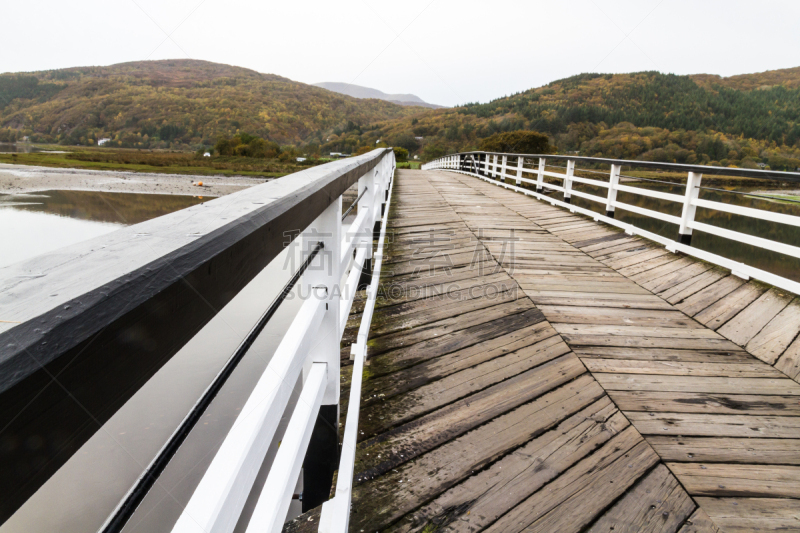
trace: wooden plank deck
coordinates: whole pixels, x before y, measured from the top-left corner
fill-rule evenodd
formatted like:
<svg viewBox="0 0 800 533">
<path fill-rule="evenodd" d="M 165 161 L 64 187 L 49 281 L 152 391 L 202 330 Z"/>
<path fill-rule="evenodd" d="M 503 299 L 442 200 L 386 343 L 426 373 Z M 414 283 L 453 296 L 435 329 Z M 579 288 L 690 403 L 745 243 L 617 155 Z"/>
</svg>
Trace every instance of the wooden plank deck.
<svg viewBox="0 0 800 533">
<path fill-rule="evenodd" d="M 383 294 L 373 320 L 365 377 L 350 531 L 354 532 L 459 530 L 524 531 L 800 531 L 800 386 L 780 363 L 798 342 L 788 331 L 795 327 L 796 304 L 791 296 L 753 283 L 739 282 L 720 269 L 659 250 L 655 245 L 555 207 L 464 175 L 445 172 L 398 171 L 390 216 L 393 233 L 382 275 Z M 287 524 L 286 531 L 316 531 L 319 517 L 318 508 Z M 360 307 L 355 304 L 349 327 L 357 327 Z"/>
</svg>

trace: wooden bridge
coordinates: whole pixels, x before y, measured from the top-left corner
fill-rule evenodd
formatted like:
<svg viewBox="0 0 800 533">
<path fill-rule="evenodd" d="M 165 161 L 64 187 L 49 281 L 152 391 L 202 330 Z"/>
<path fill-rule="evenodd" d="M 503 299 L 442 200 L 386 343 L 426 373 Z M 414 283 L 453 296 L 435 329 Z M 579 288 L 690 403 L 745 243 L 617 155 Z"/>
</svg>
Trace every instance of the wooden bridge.
<svg viewBox="0 0 800 533">
<path fill-rule="evenodd" d="M 507 174 L 491 175 L 487 156 L 481 168 L 465 167 L 463 156 L 453 170 L 393 170 L 393 160 L 375 151 L 325 181 L 329 197 L 337 197 L 360 176 L 356 227 L 375 229 L 375 250 L 363 251 L 355 243 L 338 251 L 338 232 L 324 245 L 344 258 L 341 272 L 302 279 L 308 286 L 347 278 L 349 287 L 372 266 L 376 270 L 358 284 L 362 290 L 334 305 L 343 313 L 329 327 L 342 332 L 336 362 L 306 346 L 327 323 L 321 304 L 307 303 L 286 335 L 285 383 L 292 383 L 305 364 L 303 388 L 273 466 L 253 509 L 247 531 L 322 532 L 447 531 L 635 532 L 800 531 L 800 302 L 786 279 L 779 288 L 627 232 L 561 202 L 539 201 Z M 253 401 L 262 425 L 232 429 L 176 523 L 166 525 L 164 531 L 234 531 L 267 449 L 258 439 L 278 438 L 272 419 L 286 408 L 289 392 L 259 392 L 260 382 L 241 414 Z M 330 462 L 337 471 L 328 496 L 311 498 L 314 488 L 307 484 L 303 514 L 283 524 L 300 466 L 332 448 L 319 439 L 320 420 L 332 428 L 339 421 Z M 133 489 L 104 526 L 104 531 L 120 530 L 138 505 Z M 331 209 L 322 199 L 301 225 L 316 224 L 329 212 L 328 229 L 338 223 L 342 200 Z M 288 223 L 272 217 L 273 231 Z"/>
<path fill-rule="evenodd" d="M 384 291 L 374 315 L 362 399 L 351 531 L 596 531 L 745 531 L 800 530 L 800 389 L 796 380 L 800 349 L 784 350 L 800 328 L 800 304 L 791 294 L 738 278 L 712 265 L 680 256 L 582 216 L 458 174 L 400 170 L 397 175 L 389 227 L 394 237 L 385 255 L 381 276 Z M 315 531 L 316 509 L 289 524 L 289 531 Z M 753 354 L 781 364 L 783 372 Z M 359 322 L 356 308 L 350 321 Z"/>
</svg>

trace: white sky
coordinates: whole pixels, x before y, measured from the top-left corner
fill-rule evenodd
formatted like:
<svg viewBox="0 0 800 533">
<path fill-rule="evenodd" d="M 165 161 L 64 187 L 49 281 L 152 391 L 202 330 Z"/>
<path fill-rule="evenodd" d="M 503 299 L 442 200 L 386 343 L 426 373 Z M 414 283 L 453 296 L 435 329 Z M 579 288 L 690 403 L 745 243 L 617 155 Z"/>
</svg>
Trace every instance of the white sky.
<svg viewBox="0 0 800 533">
<path fill-rule="evenodd" d="M 536 1 L 406 0 L 399 2 L 364 0 L 316 1 L 192 0 L 46 0 L 33 3 L 3 0 L 0 39 L 0 73 L 93 65 L 103 65 L 147 59 L 190 58 L 232 64 L 305 82 L 340 81 L 376 88 L 388 93 L 414 93 L 429 102 L 448 106 L 475 100 L 483 102 L 582 72 L 624 72 L 652 70 L 682 74 L 705 73 L 729 75 L 800 66 L 800 0 L 558 0 Z"/>
</svg>

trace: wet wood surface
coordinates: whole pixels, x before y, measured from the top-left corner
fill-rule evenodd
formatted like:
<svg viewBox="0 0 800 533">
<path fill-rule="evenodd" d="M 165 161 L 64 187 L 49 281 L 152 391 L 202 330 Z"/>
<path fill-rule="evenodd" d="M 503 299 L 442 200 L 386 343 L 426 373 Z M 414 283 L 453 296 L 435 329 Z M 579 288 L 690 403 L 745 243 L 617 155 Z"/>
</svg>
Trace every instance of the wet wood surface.
<svg viewBox="0 0 800 533">
<path fill-rule="evenodd" d="M 381 279 L 382 289 L 372 326 L 364 381 L 350 530 L 356 533 L 378 531 L 631 531 L 698 532 L 771 530 L 800 531 L 800 385 L 796 380 L 800 364 L 800 345 L 791 331 L 800 325 L 793 294 L 739 279 L 719 268 L 667 252 L 656 245 L 555 207 L 467 176 L 445 172 L 398 171 L 389 220 L 393 233 Z M 318 509 L 286 524 L 286 532 L 318 530 Z M 348 328 L 357 328 L 360 307 L 356 304 Z"/>
</svg>

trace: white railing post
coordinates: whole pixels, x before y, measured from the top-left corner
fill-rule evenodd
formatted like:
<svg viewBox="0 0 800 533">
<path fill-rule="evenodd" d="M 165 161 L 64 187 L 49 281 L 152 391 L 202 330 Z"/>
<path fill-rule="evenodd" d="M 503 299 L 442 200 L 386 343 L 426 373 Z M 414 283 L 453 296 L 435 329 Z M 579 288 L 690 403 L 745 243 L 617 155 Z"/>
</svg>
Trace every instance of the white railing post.
<svg viewBox="0 0 800 533">
<path fill-rule="evenodd" d="M 376 275 L 367 291 L 367 297 L 355 343 L 351 345 L 351 358 L 354 362 L 350 390 L 350 398 L 347 411 L 334 498 L 322 504 L 318 530 L 319 533 L 348 533 L 349 527 L 358 426 L 364 363 L 367 353 L 366 345 L 377 296 L 380 272 L 386 235 L 386 229 L 388 214 L 383 217 L 383 223 L 379 236 L 376 257 Z"/>
<path fill-rule="evenodd" d="M 313 346 L 303 372 L 304 383 L 313 363 L 326 363 L 328 377 L 321 405 L 339 405 L 339 362 L 340 358 L 339 331 L 340 292 L 342 241 L 341 223 L 342 201 L 341 195 L 308 227 L 303 236 L 305 253 L 310 253 L 318 241 L 323 243 L 323 248 L 302 276 L 301 293 L 311 298 L 324 299 L 327 308 L 321 323 Z"/>
<path fill-rule="evenodd" d="M 568 160 L 567 165 L 567 169 L 566 176 L 564 179 L 564 203 L 571 203 L 572 179 L 574 172 L 575 160 Z"/>
<path fill-rule="evenodd" d="M 516 185 L 520 186 L 522 182 L 521 181 L 523 170 L 524 158 L 520 155 L 517 159 L 517 164 Z"/>
<path fill-rule="evenodd" d="M 546 163 L 546 159 L 540 157 L 539 160 L 537 180 L 536 191 L 538 193 L 543 193 L 543 183 L 545 167 Z"/>
<path fill-rule="evenodd" d="M 367 218 L 357 233 L 348 232 L 350 238 L 359 241 L 358 247 L 364 247 L 366 254 L 358 287 L 361 287 L 371 279 L 372 267 L 372 257 L 371 234 L 373 227 L 373 219 L 374 210 L 372 207 L 377 201 L 373 177 L 375 172 L 373 168 L 359 179 L 358 184 L 359 195 L 363 194 L 358 203 L 357 208 L 359 213 L 364 212 Z"/>
<path fill-rule="evenodd" d="M 507 156 L 503 154 L 502 158 L 501 169 L 500 173 L 502 181 L 505 182 L 507 175 Z"/>
<path fill-rule="evenodd" d="M 616 197 L 617 197 L 617 188 L 619 184 L 621 165 L 612 164 L 611 168 L 609 186 L 606 207 L 606 216 L 610 218 L 614 218 Z"/>
<path fill-rule="evenodd" d="M 692 228 L 691 226 L 694 221 L 696 209 L 694 202 L 698 197 L 702 174 L 689 171 L 688 175 L 680 225 L 679 230 L 679 242 L 682 244 L 691 245 Z"/>
<path fill-rule="evenodd" d="M 498 157 L 497 155 L 493 155 L 492 164 L 492 176 L 495 180 L 497 177 Z"/>
</svg>

